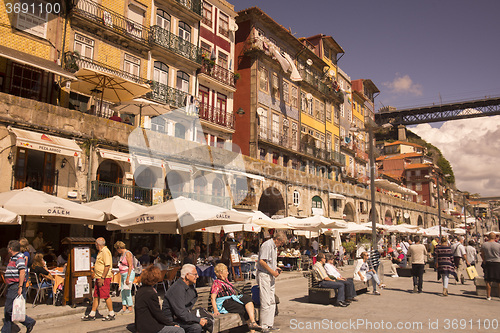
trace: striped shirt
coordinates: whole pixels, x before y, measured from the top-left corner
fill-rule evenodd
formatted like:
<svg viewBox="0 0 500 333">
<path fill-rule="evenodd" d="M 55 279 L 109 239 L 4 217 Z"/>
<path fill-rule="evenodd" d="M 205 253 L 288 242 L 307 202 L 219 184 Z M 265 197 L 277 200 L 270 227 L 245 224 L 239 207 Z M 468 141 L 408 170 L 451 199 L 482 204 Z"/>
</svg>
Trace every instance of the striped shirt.
<svg viewBox="0 0 500 333">
<path fill-rule="evenodd" d="M 9 262 L 6 268 L 5 275 L 5 281 L 7 285 L 10 285 L 15 283 L 19 283 L 19 271 L 22 270 L 26 270 L 26 262 L 23 253 L 18 252 L 18 253 L 11 257 Z"/>
<path fill-rule="evenodd" d="M 378 250 L 373 250 L 373 248 L 370 252 L 370 255 L 368 260 L 368 264 L 371 270 L 372 269 L 377 269 L 377 268 L 380 264 L 380 254 Z"/>
<path fill-rule="evenodd" d="M 217 279 L 213 281 L 213 282 L 211 290 L 211 294 L 216 294 L 217 298 L 222 297 L 236 295 L 238 294 L 235 290 L 234 288 L 229 282 L 218 279 Z"/>
</svg>

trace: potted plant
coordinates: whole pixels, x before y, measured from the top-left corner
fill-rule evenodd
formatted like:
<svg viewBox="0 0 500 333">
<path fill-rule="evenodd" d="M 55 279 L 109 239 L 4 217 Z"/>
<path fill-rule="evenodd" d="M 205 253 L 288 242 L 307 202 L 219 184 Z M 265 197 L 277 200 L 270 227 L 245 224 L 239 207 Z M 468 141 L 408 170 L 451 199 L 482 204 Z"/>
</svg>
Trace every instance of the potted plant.
<svg viewBox="0 0 500 333">
<path fill-rule="evenodd" d="M 342 245 L 344 247 L 345 251 L 351 259 L 348 259 L 348 265 L 353 265 L 356 251 L 356 244 L 354 241 L 351 241 L 347 242 L 343 242 Z"/>
</svg>

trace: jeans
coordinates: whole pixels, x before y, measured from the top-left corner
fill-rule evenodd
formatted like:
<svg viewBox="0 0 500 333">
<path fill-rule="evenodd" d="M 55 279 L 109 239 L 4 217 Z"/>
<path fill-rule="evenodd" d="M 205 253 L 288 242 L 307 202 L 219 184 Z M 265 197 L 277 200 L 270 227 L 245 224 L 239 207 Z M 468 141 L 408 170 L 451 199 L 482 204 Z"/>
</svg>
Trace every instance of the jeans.
<svg viewBox="0 0 500 333">
<path fill-rule="evenodd" d="M 423 281 L 423 273 L 424 275 L 425 264 L 412 264 L 412 269 L 413 285 L 418 287 L 418 291 L 422 291 Z"/>
<path fill-rule="evenodd" d="M 185 332 L 183 328 L 174 326 L 164 326 L 158 333 L 183 333 Z"/>
<path fill-rule="evenodd" d="M 337 302 L 344 301 L 345 301 L 345 288 L 344 283 L 339 282 L 335 281 L 321 281 L 319 284 L 321 288 L 329 288 L 336 289 L 337 293 Z"/>
<path fill-rule="evenodd" d="M 377 285 L 381 284 L 380 283 L 379 277 L 378 277 L 377 273 L 371 272 L 373 271 L 369 271 L 366 273 L 366 277 L 367 281 L 372 280 L 373 286 L 373 290 L 375 293 Z"/>
<path fill-rule="evenodd" d="M 133 290 L 129 289 L 121 289 L 122 305 L 129 306 L 129 307 L 133 306 L 133 301 L 131 291 Z M 129 272 L 126 272 L 121 274 L 121 286 L 124 286 L 128 273 Z M 135 277 L 135 272 L 132 270 L 129 279 L 130 285 L 131 287 Z"/>
<path fill-rule="evenodd" d="M 5 317 L 4 324 L 2 328 L 1 333 L 11 333 L 12 325 L 12 319 L 11 321 L 13 307 L 13 303 L 14 299 L 18 296 L 18 283 L 14 283 L 8 286 L 6 297 L 4 312 Z M 35 324 L 35 320 L 26 315 L 25 321 L 21 323 L 28 328 Z M 25 294 L 26 288 L 23 288 L 23 294 Z"/>
</svg>

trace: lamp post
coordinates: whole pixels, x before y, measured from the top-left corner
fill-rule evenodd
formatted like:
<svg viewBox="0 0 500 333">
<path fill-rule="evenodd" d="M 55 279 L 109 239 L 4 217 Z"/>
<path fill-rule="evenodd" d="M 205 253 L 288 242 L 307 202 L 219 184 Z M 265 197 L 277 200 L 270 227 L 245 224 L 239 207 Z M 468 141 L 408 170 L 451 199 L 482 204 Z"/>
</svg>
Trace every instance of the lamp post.
<svg viewBox="0 0 500 333">
<path fill-rule="evenodd" d="M 442 231 L 441 212 L 440 193 L 440 186 L 439 177 L 439 173 L 437 173 L 436 179 L 437 189 L 438 213 L 439 232 L 439 236 L 441 239 L 442 235 Z M 426 175 L 425 178 L 432 179 L 432 178 L 430 175 Z M 444 177 L 446 177 L 450 176 L 449 174 L 445 174 Z"/>
</svg>

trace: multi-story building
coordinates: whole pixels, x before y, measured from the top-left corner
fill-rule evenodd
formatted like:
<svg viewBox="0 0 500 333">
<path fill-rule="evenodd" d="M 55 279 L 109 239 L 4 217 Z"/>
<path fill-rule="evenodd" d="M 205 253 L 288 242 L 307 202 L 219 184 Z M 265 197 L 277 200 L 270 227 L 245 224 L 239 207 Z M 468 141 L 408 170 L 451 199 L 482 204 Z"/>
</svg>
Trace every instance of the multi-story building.
<svg viewBox="0 0 500 333">
<path fill-rule="evenodd" d="M 200 28 L 200 46 L 202 54 L 202 65 L 198 77 L 199 85 L 198 89 L 199 115 L 205 136 L 204 140 L 211 146 L 224 147 L 226 142 L 231 143 L 234 131 L 234 124 L 233 95 L 236 90 L 236 83 L 237 77 L 234 72 L 235 63 L 234 54 L 234 39 L 236 27 L 234 21 L 236 14 L 234 6 L 223 0 L 203 1 L 202 17 Z"/>
</svg>

